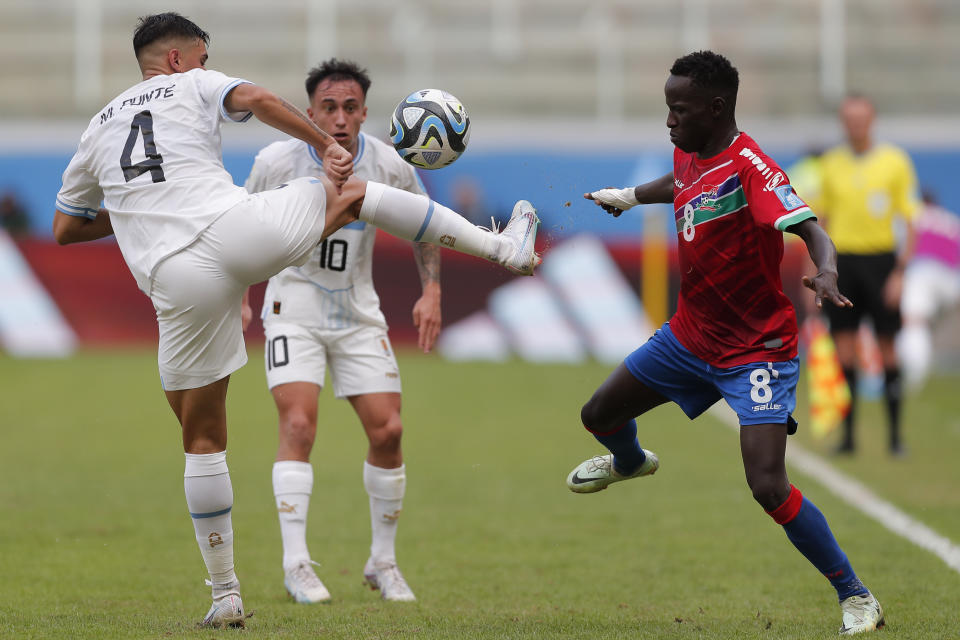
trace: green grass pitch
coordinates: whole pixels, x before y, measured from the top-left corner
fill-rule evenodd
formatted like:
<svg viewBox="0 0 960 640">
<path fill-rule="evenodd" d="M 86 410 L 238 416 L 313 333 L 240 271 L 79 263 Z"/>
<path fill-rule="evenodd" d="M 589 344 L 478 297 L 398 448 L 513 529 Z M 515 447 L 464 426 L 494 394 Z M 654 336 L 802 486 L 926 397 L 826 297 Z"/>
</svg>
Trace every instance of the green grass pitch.
<svg viewBox="0 0 960 640">
<path fill-rule="evenodd" d="M 575 495 L 566 490 L 563 479 L 574 464 L 602 450 L 578 424 L 579 407 L 610 370 L 604 365 L 563 366 L 452 364 L 433 356 L 401 354 L 408 489 L 398 540 L 398 559 L 419 603 L 384 603 L 360 583 L 369 543 L 368 506 L 361 479 L 366 440 L 348 405 L 324 393 L 314 455 L 315 481 L 308 533 L 311 550 L 335 602 L 305 607 L 289 600 L 282 585 L 279 538 L 270 478 L 276 442 L 275 413 L 264 383 L 260 353 L 230 382 L 228 459 L 234 484 L 237 567 L 247 610 L 255 612 L 246 630 L 196 630 L 210 597 L 182 491 L 183 459 L 178 426 L 161 393 L 153 351 L 85 353 L 65 361 L 22 361 L 0 356 L 0 638 L 671 638 L 834 638 L 841 617 L 830 585 L 791 546 L 782 531 L 755 505 L 745 485 L 735 433 L 708 415 L 690 423 L 675 406 L 660 407 L 640 420 L 641 442 L 662 458 L 657 476 L 619 485 L 596 495 Z M 955 397 L 960 377 L 941 376 L 907 402 L 905 420 L 910 457 L 893 462 L 883 453 L 884 425 L 879 401 L 867 403 L 860 414 L 860 456 L 835 462 L 841 470 L 867 483 L 881 496 L 955 541 L 960 540 L 960 418 Z M 795 472 L 790 477 L 823 510 L 858 573 L 883 602 L 888 624 L 880 638 L 943 638 L 960 636 L 960 573 L 837 500 L 818 483 Z M 829 449 L 802 431 L 795 438 L 818 453 Z"/>
</svg>

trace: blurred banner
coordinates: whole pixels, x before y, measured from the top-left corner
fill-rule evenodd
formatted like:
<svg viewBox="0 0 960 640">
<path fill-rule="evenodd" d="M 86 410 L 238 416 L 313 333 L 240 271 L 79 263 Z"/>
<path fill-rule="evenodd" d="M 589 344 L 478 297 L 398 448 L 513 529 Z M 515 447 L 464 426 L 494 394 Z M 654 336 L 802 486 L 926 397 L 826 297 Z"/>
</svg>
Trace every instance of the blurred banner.
<svg viewBox="0 0 960 640">
<path fill-rule="evenodd" d="M 0 346 L 11 355 L 21 357 L 66 357 L 74 351 L 76 340 L 74 333 L 65 321 L 58 308 L 39 281 L 8 234 L 0 228 L 0 330 Z"/>
</svg>

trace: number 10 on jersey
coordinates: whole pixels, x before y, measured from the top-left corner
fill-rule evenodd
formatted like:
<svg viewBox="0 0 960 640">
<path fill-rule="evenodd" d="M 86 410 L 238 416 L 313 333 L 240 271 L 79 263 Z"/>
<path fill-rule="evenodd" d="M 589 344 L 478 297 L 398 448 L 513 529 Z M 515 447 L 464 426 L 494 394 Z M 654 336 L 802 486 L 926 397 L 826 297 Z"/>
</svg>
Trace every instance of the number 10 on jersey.
<svg viewBox="0 0 960 640">
<path fill-rule="evenodd" d="M 339 239 L 326 239 L 320 244 L 319 251 L 320 255 L 319 260 L 319 268 L 324 269 L 341 272 L 346 269 L 348 249 L 348 244 L 345 240 Z"/>
</svg>

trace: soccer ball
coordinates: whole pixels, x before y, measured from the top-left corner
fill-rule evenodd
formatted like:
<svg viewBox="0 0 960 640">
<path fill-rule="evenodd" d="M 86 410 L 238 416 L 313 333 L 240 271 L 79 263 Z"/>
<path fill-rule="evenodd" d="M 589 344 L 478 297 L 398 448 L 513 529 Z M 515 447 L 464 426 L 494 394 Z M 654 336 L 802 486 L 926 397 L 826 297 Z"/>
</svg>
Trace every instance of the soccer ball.
<svg viewBox="0 0 960 640">
<path fill-rule="evenodd" d="M 470 130 L 470 121 L 465 109 L 456 97 L 445 91 L 437 89 L 426 89 L 413 92 L 398 104 L 391 118 L 390 139 L 400 156 L 413 166 L 424 169 L 438 169 L 449 165 L 463 153 L 469 140 Z"/>
</svg>

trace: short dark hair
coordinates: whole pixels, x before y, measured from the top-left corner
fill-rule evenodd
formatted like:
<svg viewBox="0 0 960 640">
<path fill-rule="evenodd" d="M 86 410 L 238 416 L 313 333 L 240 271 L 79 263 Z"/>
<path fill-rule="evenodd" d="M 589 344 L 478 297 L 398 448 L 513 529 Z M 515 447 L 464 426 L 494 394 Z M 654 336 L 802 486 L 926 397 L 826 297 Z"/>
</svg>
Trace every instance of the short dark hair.
<svg viewBox="0 0 960 640">
<path fill-rule="evenodd" d="M 312 98 L 317 87 L 324 79 L 330 79 L 334 81 L 352 80 L 360 84 L 365 99 L 371 83 L 367 70 L 352 61 L 330 58 L 309 71 L 305 84 L 308 97 Z"/>
<path fill-rule="evenodd" d="M 727 58 L 722 55 L 706 50 L 691 53 L 677 59 L 669 71 L 672 75 L 690 78 L 693 85 L 702 88 L 719 91 L 735 103 L 739 84 L 739 75 L 737 70 Z"/>
<path fill-rule="evenodd" d="M 209 34 L 190 20 L 175 12 L 168 12 L 140 17 L 133 38 L 133 45 L 135 54 L 138 58 L 143 49 L 154 42 L 169 37 L 193 38 L 202 40 L 205 44 L 209 44 Z"/>
</svg>

